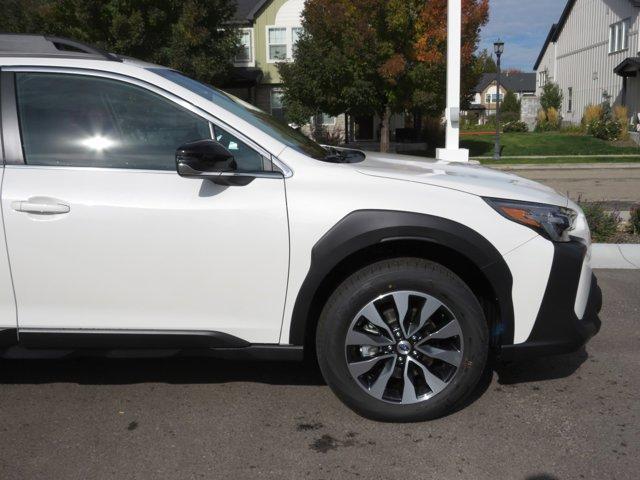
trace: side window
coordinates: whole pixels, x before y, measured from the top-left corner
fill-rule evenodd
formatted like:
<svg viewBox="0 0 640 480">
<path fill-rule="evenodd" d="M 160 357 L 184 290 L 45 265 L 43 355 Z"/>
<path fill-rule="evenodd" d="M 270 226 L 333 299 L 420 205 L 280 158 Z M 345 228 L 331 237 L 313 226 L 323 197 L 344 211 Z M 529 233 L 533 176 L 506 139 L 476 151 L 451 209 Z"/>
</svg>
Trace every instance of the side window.
<svg viewBox="0 0 640 480">
<path fill-rule="evenodd" d="M 16 83 L 19 118 L 26 164 L 34 165 L 123 168 L 165 170 L 175 170 L 175 151 L 181 145 L 187 142 L 211 137 L 208 122 L 159 95 L 137 86 L 110 79 L 88 76 L 52 73 L 17 73 Z"/>
<path fill-rule="evenodd" d="M 219 126 L 215 125 L 214 128 L 215 139 L 233 154 L 237 166 L 237 170 L 241 172 L 251 172 L 272 171 L 271 162 L 235 136 Z"/>
</svg>

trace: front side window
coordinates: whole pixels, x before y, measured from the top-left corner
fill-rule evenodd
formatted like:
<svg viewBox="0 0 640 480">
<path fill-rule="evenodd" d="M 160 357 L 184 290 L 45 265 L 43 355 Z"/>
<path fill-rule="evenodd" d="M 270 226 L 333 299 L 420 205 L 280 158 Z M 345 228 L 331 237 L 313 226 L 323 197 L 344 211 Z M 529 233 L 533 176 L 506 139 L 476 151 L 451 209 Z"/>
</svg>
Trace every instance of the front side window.
<svg viewBox="0 0 640 480">
<path fill-rule="evenodd" d="M 628 19 L 626 19 L 619 22 L 610 25 L 609 32 L 609 53 L 614 53 L 626 50 L 628 49 L 628 40 L 629 36 Z"/>
<path fill-rule="evenodd" d="M 237 170 L 241 172 L 258 172 L 266 170 L 273 170 L 270 166 L 271 162 L 239 139 L 233 134 L 219 126 L 217 125 L 213 126 L 214 132 L 215 140 L 224 146 L 233 155 L 237 166 Z"/>
<path fill-rule="evenodd" d="M 287 29 L 282 27 L 270 27 L 268 30 L 268 48 L 269 60 L 275 61 L 276 60 L 285 60 L 287 57 L 287 39 L 286 37 Z"/>
<path fill-rule="evenodd" d="M 115 80 L 90 76 L 54 73 L 16 73 L 16 81 L 18 110 L 25 162 L 32 165 L 169 170 L 175 170 L 175 153 L 177 148 L 184 143 L 211 137 L 208 121 L 176 105 L 168 99 L 140 87 Z"/>
<path fill-rule="evenodd" d="M 292 149 L 316 159 L 324 159 L 327 155 L 327 151 L 318 144 L 297 130 L 293 129 L 284 122 L 248 103 L 243 101 L 236 97 L 190 78 L 174 70 L 154 67 L 148 70 L 176 84 L 217 105 Z M 273 98 L 276 107 L 278 98 Z"/>
</svg>

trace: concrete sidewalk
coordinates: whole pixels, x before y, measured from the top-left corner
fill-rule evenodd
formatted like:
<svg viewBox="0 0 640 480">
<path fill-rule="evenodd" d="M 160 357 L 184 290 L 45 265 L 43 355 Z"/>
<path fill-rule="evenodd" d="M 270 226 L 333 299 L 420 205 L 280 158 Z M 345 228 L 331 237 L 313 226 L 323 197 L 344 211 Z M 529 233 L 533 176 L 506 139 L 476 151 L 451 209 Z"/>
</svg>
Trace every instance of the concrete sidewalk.
<svg viewBox="0 0 640 480">
<path fill-rule="evenodd" d="M 592 244 L 592 258 L 591 260 L 592 268 L 601 269 L 640 269 L 640 244 Z"/>
</svg>

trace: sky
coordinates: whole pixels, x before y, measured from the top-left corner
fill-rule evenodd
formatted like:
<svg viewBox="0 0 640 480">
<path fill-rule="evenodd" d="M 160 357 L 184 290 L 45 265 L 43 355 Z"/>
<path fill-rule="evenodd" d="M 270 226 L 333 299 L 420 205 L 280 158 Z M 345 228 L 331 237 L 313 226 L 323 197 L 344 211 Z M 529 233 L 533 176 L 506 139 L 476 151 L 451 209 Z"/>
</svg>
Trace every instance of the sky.
<svg viewBox="0 0 640 480">
<path fill-rule="evenodd" d="M 480 49 L 487 48 L 492 52 L 494 41 L 499 38 L 505 42 L 505 49 L 502 59 L 502 68 L 516 68 L 526 71 L 531 71 L 552 24 L 557 22 L 564 8 L 566 0 L 535 0 L 531 1 L 519 0 L 489 0 L 490 6 L 490 16 L 488 24 L 484 26 L 481 32 Z"/>
</svg>

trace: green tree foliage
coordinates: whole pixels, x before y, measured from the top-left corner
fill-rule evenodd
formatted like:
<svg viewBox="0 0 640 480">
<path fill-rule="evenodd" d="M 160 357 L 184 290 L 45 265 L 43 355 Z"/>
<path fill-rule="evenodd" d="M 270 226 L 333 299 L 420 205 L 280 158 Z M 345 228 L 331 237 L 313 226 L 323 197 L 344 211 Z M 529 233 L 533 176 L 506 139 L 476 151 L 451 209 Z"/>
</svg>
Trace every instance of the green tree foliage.
<svg viewBox="0 0 640 480">
<path fill-rule="evenodd" d="M 205 82 L 219 84 L 226 78 L 232 66 L 232 60 L 238 49 L 238 32 L 224 24 L 233 17 L 237 4 L 232 0 L 0 0 L 2 5 L 0 19 L 0 31 L 22 33 L 37 33 L 62 36 L 92 44 L 112 52 L 168 66 L 180 70 Z"/>
<path fill-rule="evenodd" d="M 304 32 L 298 41 L 295 62 L 278 64 L 284 84 L 285 101 L 291 120 L 304 124 L 311 115 L 321 112 L 336 115 L 343 113 L 358 115 L 379 114 L 382 120 L 381 151 L 387 151 L 389 142 L 389 120 L 392 113 L 409 110 L 441 114 L 445 106 L 446 64 L 446 0 L 316 0 L 308 0 L 303 15 Z M 464 2 L 463 27 L 463 71 L 468 73 L 473 67 L 473 55 L 479 39 L 479 29 L 488 19 L 488 0 L 468 0 Z M 478 80 L 463 73 L 465 98 Z"/>
<path fill-rule="evenodd" d="M 486 49 L 482 49 L 476 56 L 474 68 L 480 75 L 484 73 L 497 73 L 497 66 L 495 61 L 491 53 Z"/>
<path fill-rule="evenodd" d="M 540 103 L 542 108 L 546 111 L 552 108 L 560 112 L 563 98 L 563 94 L 559 86 L 555 83 L 549 82 L 543 87 L 541 96 L 540 97 Z"/>
<path fill-rule="evenodd" d="M 515 113 L 519 117 L 521 110 L 521 104 L 513 91 L 507 91 L 507 92 L 500 106 L 500 111 L 505 113 L 510 112 Z"/>
</svg>

